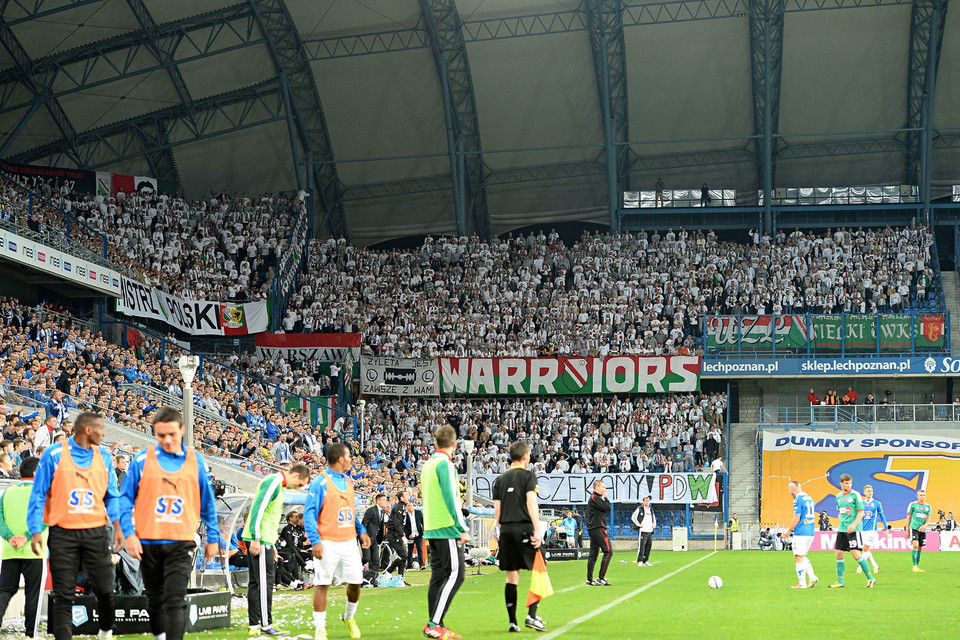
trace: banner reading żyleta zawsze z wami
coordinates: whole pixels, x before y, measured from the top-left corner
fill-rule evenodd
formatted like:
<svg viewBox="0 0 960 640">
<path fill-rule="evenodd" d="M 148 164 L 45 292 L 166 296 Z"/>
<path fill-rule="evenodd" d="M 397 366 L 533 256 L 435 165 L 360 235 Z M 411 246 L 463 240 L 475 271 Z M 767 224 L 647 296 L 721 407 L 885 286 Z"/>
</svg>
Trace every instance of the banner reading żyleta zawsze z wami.
<svg viewBox="0 0 960 640">
<path fill-rule="evenodd" d="M 787 484 L 792 479 L 802 482 L 803 490 L 813 498 L 818 513 L 826 511 L 835 526 L 837 515 L 835 496 L 840 490 L 839 477 L 845 473 L 852 476 L 854 489 L 862 493 L 864 485 L 872 484 L 875 498 L 881 502 L 888 522 L 895 527 L 903 527 L 906 522 L 906 511 L 910 502 L 916 500 L 916 490 L 926 489 L 935 522 L 937 510 L 960 512 L 957 489 L 960 485 L 960 439 L 928 436 L 879 434 L 863 435 L 842 435 L 792 431 L 788 433 L 765 432 L 763 437 L 761 521 L 786 525 L 793 519 L 792 501 L 787 492 Z"/>
<path fill-rule="evenodd" d="M 695 391 L 700 389 L 701 358 L 697 356 L 609 356 L 604 358 L 596 357 L 482 358 L 440 358 L 441 392 L 478 395 L 545 395 L 623 393 L 654 393 Z"/>
</svg>

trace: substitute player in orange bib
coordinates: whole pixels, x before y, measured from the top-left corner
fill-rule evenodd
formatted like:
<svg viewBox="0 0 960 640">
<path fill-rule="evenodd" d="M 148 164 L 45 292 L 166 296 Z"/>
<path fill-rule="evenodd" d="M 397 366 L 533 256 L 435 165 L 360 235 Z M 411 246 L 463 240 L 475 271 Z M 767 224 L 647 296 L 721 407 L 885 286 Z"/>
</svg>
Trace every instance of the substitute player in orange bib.
<svg viewBox="0 0 960 640">
<path fill-rule="evenodd" d="M 168 406 L 161 406 L 154 415 L 152 422 L 158 444 L 137 454 L 127 472 L 122 488 L 120 501 L 121 511 L 120 521 L 128 554 L 141 561 L 151 632 L 159 640 L 182 640 L 185 629 L 186 593 L 196 547 L 195 537 L 201 518 L 206 526 L 205 557 L 211 559 L 216 556 L 220 539 L 213 488 L 202 455 L 182 443 L 185 430 L 180 411 Z"/>
</svg>

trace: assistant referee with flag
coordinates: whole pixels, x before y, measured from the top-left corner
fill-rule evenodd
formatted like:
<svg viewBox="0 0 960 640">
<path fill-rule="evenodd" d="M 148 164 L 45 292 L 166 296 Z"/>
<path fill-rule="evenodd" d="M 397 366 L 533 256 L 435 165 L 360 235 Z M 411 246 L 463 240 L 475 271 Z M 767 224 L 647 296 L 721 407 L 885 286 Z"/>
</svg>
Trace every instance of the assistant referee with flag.
<svg viewBox="0 0 960 640">
<path fill-rule="evenodd" d="M 542 540 L 539 534 L 539 513 L 537 499 L 537 476 L 527 469 L 531 457 L 528 445 L 523 442 L 514 442 L 509 449 L 512 465 L 509 470 L 496 479 L 493 490 L 495 521 L 500 530 L 498 560 L 500 569 L 506 572 L 505 601 L 510 621 L 508 632 L 521 632 L 517 620 L 519 570 L 532 570 Z M 539 600 L 535 600 L 529 607 L 524 626 L 539 631 L 547 631 L 543 621 L 537 615 Z"/>
</svg>

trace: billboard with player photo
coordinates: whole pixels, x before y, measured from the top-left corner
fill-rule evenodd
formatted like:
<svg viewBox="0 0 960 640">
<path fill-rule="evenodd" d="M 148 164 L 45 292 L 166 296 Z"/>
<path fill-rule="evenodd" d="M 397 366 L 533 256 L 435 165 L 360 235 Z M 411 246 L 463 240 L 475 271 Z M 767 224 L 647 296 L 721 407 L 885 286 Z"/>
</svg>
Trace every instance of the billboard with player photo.
<svg viewBox="0 0 960 640">
<path fill-rule="evenodd" d="M 916 500 L 916 491 L 922 488 L 927 492 L 926 501 L 933 506 L 931 524 L 935 524 L 937 510 L 960 512 L 960 503 L 955 490 L 960 482 L 960 439 L 935 436 L 876 434 L 863 435 L 791 431 L 787 433 L 766 431 L 763 436 L 761 498 L 761 522 L 786 524 L 792 520 L 792 502 L 787 493 L 787 484 L 792 479 L 801 482 L 803 490 L 813 498 L 818 515 L 825 510 L 834 528 L 838 522 L 834 495 L 840 491 L 839 478 L 844 473 L 852 476 L 854 489 L 862 493 L 864 485 L 873 485 L 875 498 L 881 502 L 887 520 L 895 529 L 906 526 L 906 513 L 909 503 Z"/>
</svg>

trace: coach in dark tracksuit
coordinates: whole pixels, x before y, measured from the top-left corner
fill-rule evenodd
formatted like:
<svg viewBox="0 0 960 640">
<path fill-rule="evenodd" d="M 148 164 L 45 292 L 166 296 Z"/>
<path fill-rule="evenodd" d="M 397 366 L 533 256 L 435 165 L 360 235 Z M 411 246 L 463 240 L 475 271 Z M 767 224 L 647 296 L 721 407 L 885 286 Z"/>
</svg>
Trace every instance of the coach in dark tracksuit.
<svg viewBox="0 0 960 640">
<path fill-rule="evenodd" d="M 593 492 L 588 500 L 586 512 L 587 528 L 590 539 L 590 553 L 587 568 L 587 585 L 594 586 L 610 586 L 605 577 L 612 554 L 610 542 L 606 527 L 607 516 L 611 511 L 611 505 L 607 497 L 607 490 L 602 480 L 596 480 L 593 485 Z M 601 551 L 603 555 L 597 580 L 593 581 L 594 568 Z"/>
<path fill-rule="evenodd" d="M 404 525 L 406 516 L 406 504 L 409 500 L 409 492 L 403 491 L 397 493 L 397 501 L 393 506 L 387 526 L 387 543 L 391 549 L 398 557 L 386 570 L 390 572 L 396 571 L 399 575 L 403 576 L 406 568 L 407 554 Z"/>
</svg>

